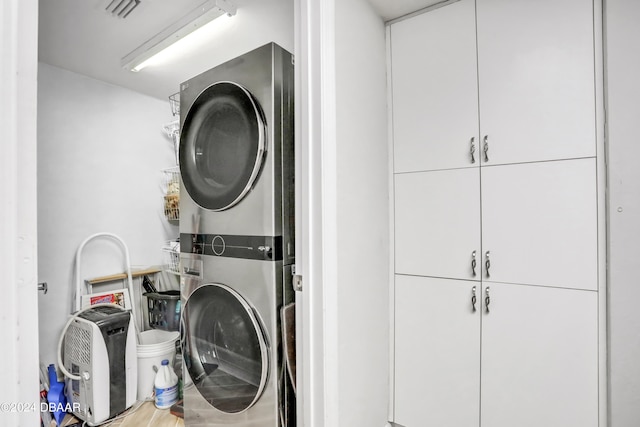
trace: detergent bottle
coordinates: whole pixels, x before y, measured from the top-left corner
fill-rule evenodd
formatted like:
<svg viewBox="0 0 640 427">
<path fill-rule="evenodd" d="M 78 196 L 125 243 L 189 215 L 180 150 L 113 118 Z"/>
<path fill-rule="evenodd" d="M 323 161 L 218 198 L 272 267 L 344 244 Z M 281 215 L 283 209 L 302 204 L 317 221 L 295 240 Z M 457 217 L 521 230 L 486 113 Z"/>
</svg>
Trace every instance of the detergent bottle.
<svg viewBox="0 0 640 427">
<path fill-rule="evenodd" d="M 167 409 L 177 402 L 178 398 L 178 377 L 169 365 L 169 360 L 165 359 L 162 363 L 156 374 L 154 382 L 155 398 L 155 406 L 160 409 Z"/>
</svg>

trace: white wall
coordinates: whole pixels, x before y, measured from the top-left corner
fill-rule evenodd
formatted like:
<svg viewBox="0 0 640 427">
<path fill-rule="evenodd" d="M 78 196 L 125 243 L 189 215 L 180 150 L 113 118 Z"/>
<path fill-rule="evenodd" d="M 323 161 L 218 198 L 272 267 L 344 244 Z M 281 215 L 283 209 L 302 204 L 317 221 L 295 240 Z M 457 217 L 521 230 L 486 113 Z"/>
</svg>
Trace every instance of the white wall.
<svg viewBox="0 0 640 427">
<path fill-rule="evenodd" d="M 40 63 L 38 79 L 38 231 L 39 280 L 48 282 L 49 293 L 39 295 L 40 329 L 40 361 L 47 364 L 54 362 L 57 342 L 62 328 L 72 308 L 75 251 L 81 242 L 91 234 L 104 231 L 115 233 L 127 243 L 133 265 L 148 266 L 162 264 L 162 246 L 165 241 L 177 237 L 177 228 L 166 221 L 163 214 L 162 169 L 176 165 L 173 144 L 163 135 L 162 126 L 173 120 L 169 103 L 45 64 Z M 83 254 L 82 279 L 125 271 L 119 247 L 109 240 L 98 240 L 88 244 Z"/>
<path fill-rule="evenodd" d="M 609 220 L 609 340 L 610 388 L 610 427 L 623 427 L 639 425 L 640 415 L 640 285 L 638 277 L 638 268 L 640 257 L 640 168 L 638 164 L 640 157 L 640 146 L 637 139 L 640 134 L 640 104 L 640 80 L 637 73 L 640 68 L 640 3 L 636 0 L 606 0 L 605 5 L 607 86 L 609 190 L 608 216 Z"/>
<path fill-rule="evenodd" d="M 335 152 L 337 160 L 335 182 L 337 194 L 336 204 L 337 236 L 335 251 L 337 269 L 336 300 L 337 375 L 338 423 L 329 425 L 356 427 L 383 426 L 387 419 L 389 383 L 389 209 L 386 68 L 385 25 L 366 0 L 341 0 L 335 2 L 335 63 L 336 129 Z"/>
</svg>

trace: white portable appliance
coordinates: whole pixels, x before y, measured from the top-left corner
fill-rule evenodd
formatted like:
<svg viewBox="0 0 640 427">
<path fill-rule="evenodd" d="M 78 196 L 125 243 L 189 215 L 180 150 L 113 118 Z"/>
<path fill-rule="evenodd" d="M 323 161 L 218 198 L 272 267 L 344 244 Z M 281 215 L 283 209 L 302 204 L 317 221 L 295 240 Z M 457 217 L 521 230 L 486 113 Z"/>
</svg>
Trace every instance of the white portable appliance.
<svg viewBox="0 0 640 427">
<path fill-rule="evenodd" d="M 128 248 L 123 240 L 114 234 L 101 232 L 90 236 L 82 242 L 76 253 L 76 286 L 74 299 L 76 312 L 68 321 L 64 328 L 58 344 L 58 365 L 65 376 L 65 393 L 75 415 L 83 420 L 90 426 L 95 426 L 123 412 L 135 403 L 137 395 L 137 329 L 135 309 L 128 300 L 126 288 L 109 294 L 110 299 L 101 294 L 82 295 L 80 266 L 82 251 L 87 243 L 96 238 L 111 238 L 120 244 L 125 259 L 129 292 L 133 289 Z M 81 309 L 81 305 L 84 300 L 90 306 Z"/>
<path fill-rule="evenodd" d="M 90 427 L 99 424 L 131 407 L 136 400 L 137 388 L 137 359 L 135 330 L 131 313 L 112 306 L 97 306 L 78 313 L 70 323 L 64 336 L 64 368 L 79 379 L 65 378 L 67 400 L 72 407 L 76 416 L 84 420 Z"/>
</svg>

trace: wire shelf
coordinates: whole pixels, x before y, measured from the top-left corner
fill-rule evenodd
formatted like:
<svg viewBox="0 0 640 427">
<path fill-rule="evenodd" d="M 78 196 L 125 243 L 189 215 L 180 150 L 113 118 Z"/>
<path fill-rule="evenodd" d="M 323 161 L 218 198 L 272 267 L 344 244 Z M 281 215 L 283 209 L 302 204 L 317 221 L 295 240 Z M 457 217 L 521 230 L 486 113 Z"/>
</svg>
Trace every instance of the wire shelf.
<svg viewBox="0 0 640 427">
<path fill-rule="evenodd" d="M 180 194 L 180 173 L 178 167 L 175 167 L 163 170 L 164 179 L 163 188 L 165 193 L 164 200 L 164 214 L 168 220 L 179 220 L 180 216 L 179 208 Z"/>
<path fill-rule="evenodd" d="M 168 123 L 163 126 L 163 129 L 165 133 L 172 141 L 174 145 L 174 149 L 176 158 L 176 164 L 180 163 L 179 162 L 179 151 L 180 129 L 179 120 L 175 120 L 172 122 Z"/>
<path fill-rule="evenodd" d="M 180 273 L 179 265 L 180 245 L 179 241 L 168 241 L 162 249 L 163 250 L 164 264 L 165 270 L 178 274 Z"/>
<path fill-rule="evenodd" d="M 178 92 L 169 96 L 169 100 L 172 113 L 173 116 L 178 116 L 180 113 L 180 93 Z"/>
</svg>

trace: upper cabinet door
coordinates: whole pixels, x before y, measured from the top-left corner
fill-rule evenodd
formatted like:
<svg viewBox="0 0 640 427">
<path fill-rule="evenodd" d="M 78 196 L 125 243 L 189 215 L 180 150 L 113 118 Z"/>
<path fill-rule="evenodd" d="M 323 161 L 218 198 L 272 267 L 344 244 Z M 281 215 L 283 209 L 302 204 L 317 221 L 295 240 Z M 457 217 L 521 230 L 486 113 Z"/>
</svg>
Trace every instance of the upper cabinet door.
<svg viewBox="0 0 640 427">
<path fill-rule="evenodd" d="M 478 55 L 481 138 L 487 136 L 489 164 L 497 164 L 596 156 L 594 56 L 593 5 L 592 0 L 477 0 Z"/>
<path fill-rule="evenodd" d="M 395 172 L 406 172 L 479 166 L 477 68 L 475 34 L 475 6 L 473 0 L 462 0 L 457 2 L 391 25 L 391 59 L 393 118 L 394 160 Z"/>
</svg>

